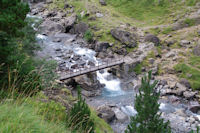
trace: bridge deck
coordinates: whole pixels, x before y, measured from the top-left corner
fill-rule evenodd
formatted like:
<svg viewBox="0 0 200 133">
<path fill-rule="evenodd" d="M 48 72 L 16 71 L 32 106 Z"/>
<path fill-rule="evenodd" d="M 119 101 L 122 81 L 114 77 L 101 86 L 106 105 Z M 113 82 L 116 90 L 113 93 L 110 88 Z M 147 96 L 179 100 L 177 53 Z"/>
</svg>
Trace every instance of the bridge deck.
<svg viewBox="0 0 200 133">
<path fill-rule="evenodd" d="M 96 71 L 107 68 L 114 66 L 119 65 L 123 63 L 124 63 L 124 62 L 123 58 L 122 60 L 117 59 L 119 60 L 112 60 L 104 62 L 101 64 L 99 64 L 96 66 L 84 69 L 85 70 L 79 69 L 75 72 L 70 72 L 65 75 L 65 76 L 60 78 L 61 81 L 75 77 L 86 74 L 87 73 L 93 72 Z"/>
</svg>

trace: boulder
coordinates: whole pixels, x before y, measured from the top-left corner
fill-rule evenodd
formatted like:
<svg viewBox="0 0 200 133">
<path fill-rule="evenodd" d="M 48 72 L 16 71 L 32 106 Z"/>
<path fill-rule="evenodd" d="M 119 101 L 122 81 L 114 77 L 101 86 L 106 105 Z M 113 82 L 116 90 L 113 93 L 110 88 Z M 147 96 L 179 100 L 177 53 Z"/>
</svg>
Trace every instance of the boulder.
<svg viewBox="0 0 200 133">
<path fill-rule="evenodd" d="M 44 34 L 49 35 L 51 34 L 52 36 L 52 34 L 61 33 L 65 31 L 65 30 L 62 24 L 49 20 L 47 20 L 43 22 L 39 27 L 40 31 Z"/>
<path fill-rule="evenodd" d="M 71 66 L 72 69 L 77 69 L 78 68 L 78 64 L 74 64 L 72 65 Z"/>
<path fill-rule="evenodd" d="M 72 14 L 71 16 L 64 20 L 63 19 L 63 24 L 65 28 L 65 32 L 69 32 L 70 30 L 74 25 L 76 21 L 77 17 L 77 15 L 76 14 Z"/>
<path fill-rule="evenodd" d="M 175 57 L 176 55 L 177 54 L 173 51 L 169 51 L 171 52 L 166 53 L 165 57 L 168 58 Z"/>
<path fill-rule="evenodd" d="M 194 98 L 194 97 L 196 93 L 197 92 L 185 91 L 183 94 L 183 96 L 187 99 L 189 99 Z"/>
<path fill-rule="evenodd" d="M 188 88 L 188 89 L 192 87 L 191 86 L 188 80 L 186 79 L 182 79 L 178 82 L 181 84 Z"/>
<path fill-rule="evenodd" d="M 107 122 L 109 123 L 112 122 L 115 117 L 115 114 L 111 107 L 107 106 L 108 105 L 105 105 L 98 107 L 97 112 L 98 112 L 98 116 L 103 119 Z"/>
<path fill-rule="evenodd" d="M 109 43 L 107 42 L 97 42 L 95 46 L 95 50 L 96 52 L 100 52 L 104 51 L 109 47 L 110 47 Z"/>
<path fill-rule="evenodd" d="M 79 23 L 74 25 L 74 26 L 70 31 L 70 33 L 75 34 L 79 34 L 84 35 L 86 31 L 87 31 L 89 27 L 86 23 L 82 22 Z"/>
<path fill-rule="evenodd" d="M 101 85 L 100 82 L 97 80 L 96 73 L 91 73 L 89 74 L 80 76 L 75 78 L 76 82 L 79 84 L 81 88 L 86 90 L 89 91 L 100 90 L 100 88 L 102 87 L 102 83 Z"/>
<path fill-rule="evenodd" d="M 193 51 L 194 55 L 199 56 L 200 56 L 200 44 L 199 44 L 196 46 L 195 47 Z"/>
<path fill-rule="evenodd" d="M 77 61 L 82 57 L 79 55 L 73 55 L 72 60 Z"/>
<path fill-rule="evenodd" d="M 99 0 L 99 3 L 104 6 L 106 6 L 107 5 L 105 1 L 106 0 Z"/>
<path fill-rule="evenodd" d="M 116 119 L 120 122 L 125 122 L 128 118 L 129 117 L 118 108 L 114 108 L 113 110 L 115 114 Z"/>
<path fill-rule="evenodd" d="M 196 106 L 191 106 L 189 110 L 194 113 L 197 114 L 199 114 L 200 116 L 200 105 L 194 105 Z M 200 122 L 200 117 L 199 120 Z"/>
<path fill-rule="evenodd" d="M 147 42 L 151 42 L 155 44 L 155 46 L 159 46 L 160 44 L 160 39 L 156 36 L 151 34 L 147 34 L 144 38 L 145 41 Z"/>
<path fill-rule="evenodd" d="M 96 13 L 96 17 L 99 18 L 103 17 L 104 15 L 101 13 Z"/>
<path fill-rule="evenodd" d="M 114 48 L 113 51 L 118 54 L 121 55 L 127 55 L 128 53 L 126 49 L 124 48 Z"/>
<path fill-rule="evenodd" d="M 95 63 L 91 61 L 88 61 L 88 65 L 91 66 L 95 66 Z"/>
<path fill-rule="evenodd" d="M 180 46 L 185 47 L 186 47 L 191 44 L 191 42 L 187 40 L 181 40 L 180 42 Z"/>
<path fill-rule="evenodd" d="M 126 45 L 127 47 L 132 48 L 136 47 L 137 46 L 136 39 L 136 34 L 121 30 L 117 29 L 112 29 L 111 31 L 111 35 L 116 39 L 120 41 L 122 43 Z"/>
</svg>

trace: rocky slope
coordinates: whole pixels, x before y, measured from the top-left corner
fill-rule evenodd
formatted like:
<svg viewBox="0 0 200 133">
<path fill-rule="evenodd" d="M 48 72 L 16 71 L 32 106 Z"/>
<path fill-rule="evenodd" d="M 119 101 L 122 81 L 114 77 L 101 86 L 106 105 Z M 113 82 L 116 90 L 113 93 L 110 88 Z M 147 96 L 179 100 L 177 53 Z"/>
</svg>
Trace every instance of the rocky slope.
<svg viewBox="0 0 200 133">
<path fill-rule="evenodd" d="M 86 67 L 95 65 L 94 61 L 85 62 L 91 57 L 86 57 L 78 55 L 74 50 L 77 46 L 83 49 L 88 48 L 96 52 L 94 57 L 102 61 L 111 58 L 119 58 L 123 57 L 125 61 L 124 65 L 112 68 L 108 70 L 115 77 L 119 78 L 121 82 L 121 87 L 125 90 L 132 91 L 136 94 L 140 84 L 141 77 L 150 70 L 152 70 L 154 77 L 154 79 L 159 81 L 156 89 L 162 93 L 160 99 L 161 105 L 162 117 L 171 122 L 171 126 L 175 132 L 188 132 L 192 129 L 196 129 L 196 126 L 200 126 L 199 84 L 200 68 L 197 58 L 200 56 L 200 23 L 199 14 L 200 6 L 198 3 L 191 12 L 185 15 L 181 19 L 177 18 L 174 23 L 166 25 L 143 27 L 136 27 L 121 21 L 113 21 L 114 26 L 108 27 L 110 31 L 106 33 L 96 34 L 90 43 L 86 42 L 82 38 L 88 30 L 102 31 L 97 26 L 89 24 L 97 19 L 104 19 L 108 17 L 105 13 L 106 3 L 104 0 L 99 1 L 103 8 L 91 9 L 92 3 L 88 3 L 88 10 L 79 11 L 80 15 L 78 13 L 75 7 L 69 4 L 71 2 L 65 2 L 62 10 L 58 8 L 51 8 L 52 5 L 55 5 L 55 1 L 49 0 L 45 2 L 41 1 L 33 1 L 31 14 L 34 15 L 42 16 L 43 20 L 42 24 L 39 27 L 40 33 L 50 38 L 51 42 L 57 43 L 59 45 L 45 46 L 46 52 L 39 54 L 42 55 L 45 53 L 52 58 L 58 61 L 57 73 L 61 76 L 80 67 Z M 85 75 L 63 82 L 59 81 L 60 84 L 64 84 L 71 87 L 72 93 L 75 92 L 74 86 L 78 84 L 83 88 L 82 94 L 87 98 L 88 103 L 99 111 L 99 116 L 106 120 L 112 127 L 117 129 L 116 132 L 123 132 L 129 120 L 127 114 L 123 112 L 123 107 L 112 101 L 111 102 L 96 98 L 97 95 L 101 95 L 103 86 L 97 79 L 96 73 Z M 133 104 L 133 97 L 124 100 L 123 104 L 129 102 Z M 54 98 L 55 98 L 57 94 L 51 94 L 51 91 L 47 91 L 47 94 Z M 180 64 L 184 64 L 189 68 L 180 67 Z M 102 39 L 105 34 L 107 35 L 107 39 Z M 190 57 L 192 57 L 194 56 L 196 60 L 193 61 Z M 88 20 L 83 22 L 86 15 Z M 64 44 L 64 46 L 59 44 Z"/>
</svg>

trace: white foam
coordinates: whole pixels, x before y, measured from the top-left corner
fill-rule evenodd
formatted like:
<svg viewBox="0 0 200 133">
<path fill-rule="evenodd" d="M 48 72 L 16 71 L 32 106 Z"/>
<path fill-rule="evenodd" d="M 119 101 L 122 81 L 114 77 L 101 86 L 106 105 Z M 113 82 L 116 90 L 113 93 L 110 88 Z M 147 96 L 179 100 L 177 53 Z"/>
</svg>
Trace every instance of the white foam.
<svg viewBox="0 0 200 133">
<path fill-rule="evenodd" d="M 137 112 L 134 108 L 133 106 L 127 106 L 123 107 L 122 105 L 121 109 L 124 113 L 130 116 L 134 116 L 138 113 Z"/>
<path fill-rule="evenodd" d="M 107 77 L 110 75 L 106 70 L 104 73 L 100 73 L 98 70 L 97 74 L 97 78 L 101 84 L 105 84 L 105 88 L 109 91 L 121 91 L 120 82 L 118 79 L 108 80 L 107 81 Z"/>
<path fill-rule="evenodd" d="M 47 37 L 41 34 L 37 34 L 36 37 L 36 38 L 41 40 L 45 40 Z"/>
</svg>

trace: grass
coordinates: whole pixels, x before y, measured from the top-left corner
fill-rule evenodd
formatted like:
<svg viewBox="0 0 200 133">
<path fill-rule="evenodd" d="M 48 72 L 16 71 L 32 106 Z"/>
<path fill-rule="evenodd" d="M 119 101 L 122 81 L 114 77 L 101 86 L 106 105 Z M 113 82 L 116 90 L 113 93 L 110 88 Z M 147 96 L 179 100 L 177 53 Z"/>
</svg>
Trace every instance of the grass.
<svg viewBox="0 0 200 133">
<path fill-rule="evenodd" d="M 7 100 L 7 101 L 0 104 L 0 122 L 1 120 L 0 127 L 0 131 L 4 133 L 8 133 L 12 132 L 19 133 L 44 133 L 48 132 L 53 133 L 70 133 L 70 131 L 66 128 L 65 123 L 59 122 L 59 123 L 54 121 L 57 116 L 55 115 L 58 114 L 66 114 L 63 111 L 58 113 L 55 113 L 55 109 L 54 107 L 52 111 L 51 108 L 48 107 L 53 105 L 39 102 L 39 107 L 37 104 L 37 107 L 36 107 L 26 101 L 26 102 L 20 100 L 16 101 L 11 101 Z M 31 102 L 35 102 L 35 100 L 29 99 Z M 41 110 L 45 108 L 45 111 L 41 111 Z M 47 110 L 50 110 L 48 111 L 53 113 L 48 113 Z M 57 107 L 61 107 L 58 104 Z M 49 118 L 47 120 L 47 114 Z M 42 104 L 44 105 L 40 106 Z"/>
<path fill-rule="evenodd" d="M 102 119 L 97 116 L 96 111 L 92 108 L 90 108 L 91 112 L 91 119 L 93 119 L 95 124 L 96 130 L 95 128 L 96 133 L 100 133 L 104 132 L 109 133 L 113 133 L 113 131 L 111 127 L 109 126 L 111 125 L 109 125 Z"/>
<path fill-rule="evenodd" d="M 163 34 L 168 34 L 173 31 L 171 27 L 166 27 L 168 28 L 164 28 L 162 31 Z"/>
<path fill-rule="evenodd" d="M 191 86 L 194 90 L 200 90 L 200 77 L 199 79 L 200 75 L 200 71 L 196 69 L 192 68 L 187 65 L 183 63 L 179 63 L 181 64 L 177 64 L 174 68 L 178 73 L 178 75 L 180 78 L 184 78 L 188 80 L 190 82 Z M 189 75 L 191 74 L 191 76 L 187 76 Z"/>
<path fill-rule="evenodd" d="M 195 24 L 195 20 L 193 19 L 187 18 L 184 20 L 184 24 L 188 25 L 190 28 L 190 26 L 194 26 Z"/>
<path fill-rule="evenodd" d="M 93 38 L 93 32 L 92 34 L 91 30 L 87 30 L 84 35 L 84 39 L 88 42 L 92 42 Z"/>
<path fill-rule="evenodd" d="M 189 60 L 189 64 L 199 69 L 200 69 L 200 57 L 198 56 L 192 56 Z"/>
</svg>

